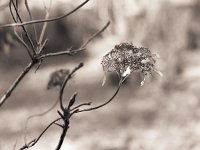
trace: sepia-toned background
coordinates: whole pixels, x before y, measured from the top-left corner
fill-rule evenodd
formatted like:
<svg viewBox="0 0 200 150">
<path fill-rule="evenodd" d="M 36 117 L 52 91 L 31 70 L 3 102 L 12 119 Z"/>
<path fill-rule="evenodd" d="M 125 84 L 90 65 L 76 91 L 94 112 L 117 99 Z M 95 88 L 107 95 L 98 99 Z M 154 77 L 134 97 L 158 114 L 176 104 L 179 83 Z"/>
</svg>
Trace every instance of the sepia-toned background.
<svg viewBox="0 0 200 150">
<path fill-rule="evenodd" d="M 151 51 L 160 55 L 156 68 L 163 73 L 163 77 L 153 74 L 147 78 L 145 83 L 141 88 L 140 83 L 141 79 L 138 73 L 132 73 L 127 79 L 114 101 L 102 108 L 101 109 L 76 115 L 71 119 L 70 126 L 62 150 L 200 150 L 200 144 L 200 51 L 200 0 L 153 0 L 149 1 L 143 0 L 92 0 L 78 11 L 66 18 L 58 21 L 49 23 L 45 36 L 50 40 L 45 52 L 54 52 L 64 50 L 71 47 L 76 49 L 93 34 L 104 26 L 109 19 L 112 24 L 99 36 L 95 39 L 87 46 L 87 50 L 75 56 L 60 56 L 45 59 L 39 70 L 35 73 L 35 68 L 32 69 L 15 90 L 11 96 L 0 109 L 0 150 L 12 150 L 16 144 L 17 149 L 24 144 L 23 133 L 26 119 L 31 115 L 44 112 L 54 104 L 58 97 L 58 89 L 47 90 L 47 86 L 51 72 L 63 68 L 71 70 L 81 62 L 84 62 L 84 67 L 79 70 L 67 86 L 65 92 L 66 102 L 76 90 L 78 92 L 77 103 L 86 102 L 92 102 L 93 106 L 100 104 L 109 99 L 116 90 L 118 82 L 118 78 L 116 74 L 108 74 L 106 83 L 102 88 L 103 70 L 101 64 L 102 57 L 114 48 L 115 45 L 124 42 L 131 42 L 138 47 L 148 47 Z M 11 28 L 0 28 L 0 96 L 2 96 L 27 64 L 29 60 L 26 50 L 17 41 Z M 58 106 L 44 116 L 32 118 L 28 125 L 28 141 L 33 139 L 38 136 L 43 129 L 58 116 L 57 112 Z M 56 125 L 48 131 L 31 150 L 37 150 L 54 149 L 58 142 L 61 131 Z M 59 16 L 73 9 L 83 1 L 77 0 L 58 0 L 52 2 L 50 17 Z M 28 0 L 32 12 L 35 19 L 42 19 L 45 15 L 44 6 L 49 7 L 49 1 L 32 0 Z M 6 6 L 7 1 L 0 0 L 0 25 L 12 23 L 8 8 Z M 24 1 L 21 1 L 21 8 L 20 12 L 23 16 L 24 20 L 28 20 L 27 13 L 23 13 L 24 9 Z M 39 34 L 42 26 L 36 24 Z M 32 31 L 31 25 L 28 31 Z"/>
</svg>

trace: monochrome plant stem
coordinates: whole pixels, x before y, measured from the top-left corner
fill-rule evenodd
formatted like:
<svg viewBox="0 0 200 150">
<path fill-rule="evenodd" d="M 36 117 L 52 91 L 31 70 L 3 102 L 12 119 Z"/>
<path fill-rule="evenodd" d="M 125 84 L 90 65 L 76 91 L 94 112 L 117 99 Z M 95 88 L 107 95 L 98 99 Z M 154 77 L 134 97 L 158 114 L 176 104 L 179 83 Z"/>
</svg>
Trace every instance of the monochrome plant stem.
<svg viewBox="0 0 200 150">
<path fill-rule="evenodd" d="M 34 146 L 40 139 L 47 130 L 54 124 L 57 124 L 55 123 L 61 119 L 62 118 L 57 118 L 57 119 L 53 121 L 41 132 L 39 136 L 31 141 L 20 148 L 19 150 L 22 150 L 27 149 Z"/>
<path fill-rule="evenodd" d="M 118 93 L 121 87 L 122 83 L 121 80 L 116 91 L 110 99 L 104 103 L 99 105 L 99 106 L 94 107 L 86 109 L 80 110 L 79 110 L 76 112 L 74 113 L 77 113 L 89 111 L 95 110 L 105 106 L 106 105 L 112 101 Z"/>
<path fill-rule="evenodd" d="M 87 44 L 100 34 L 109 26 L 110 22 L 108 21 L 104 27 L 92 35 L 80 48 L 73 50 L 70 49 L 63 51 L 53 53 L 41 54 L 41 53 L 34 55 L 36 56 L 31 55 L 32 59 L 32 60 L 29 64 L 19 76 L 5 93 L 0 100 L 0 107 L 2 106 L 6 99 L 10 96 L 13 91 L 17 86 L 19 83 L 23 78 L 29 71 L 32 67 L 43 59 L 48 57 L 64 55 L 68 55 L 70 56 L 78 53 L 86 49 Z M 48 40 L 45 40 L 43 44 L 39 49 L 39 52 L 43 52 L 42 51 Z"/>
<path fill-rule="evenodd" d="M 29 21 L 20 23 L 16 23 L 4 25 L 0 26 L 0 28 L 3 27 L 8 27 L 19 26 L 23 26 L 33 24 L 48 22 L 56 21 L 64 18 L 70 15 L 75 12 L 83 6 L 88 2 L 90 1 L 88 0 L 85 1 L 78 6 L 74 9 L 68 13 L 58 17 L 48 19 L 36 20 Z"/>
<path fill-rule="evenodd" d="M 64 125 L 63 128 L 62 134 L 61 134 L 59 142 L 56 148 L 56 150 L 60 150 L 61 147 L 65 138 L 67 132 L 69 127 L 69 120 L 66 120 Z"/>
<path fill-rule="evenodd" d="M 5 93 L 0 100 L 0 107 L 1 107 L 9 96 L 11 96 L 11 95 L 13 91 L 21 81 L 24 77 L 31 69 L 36 63 L 37 62 L 31 61 L 25 68 L 22 72 L 16 79 L 10 87 Z"/>
<path fill-rule="evenodd" d="M 0 26 L 1 27 L 14 27 L 14 32 L 16 36 L 24 47 L 25 47 L 27 52 L 31 59 L 29 63 L 15 80 L 9 88 L 5 93 L 0 99 L 0 107 L 1 107 L 19 84 L 22 80 L 35 65 L 39 65 L 37 66 L 36 71 L 42 63 L 45 58 L 56 56 L 65 55 L 74 55 L 85 50 L 87 45 L 96 37 L 100 34 L 110 25 L 109 21 L 105 24 L 103 28 L 102 28 L 96 32 L 83 43 L 79 48 L 75 49 L 69 49 L 62 51 L 50 53 L 45 53 L 45 48 L 49 40 L 44 38 L 48 22 L 56 21 L 64 18 L 71 15 L 85 5 L 90 0 L 86 0 L 71 11 L 63 15 L 53 18 L 49 19 L 50 9 L 46 9 L 46 14 L 44 19 L 38 20 L 33 20 L 33 15 L 32 17 L 31 11 L 28 4 L 28 0 L 24 0 L 25 4 L 26 10 L 30 18 L 30 21 L 23 21 L 24 19 L 22 17 L 18 7 L 19 5 L 18 0 L 9 0 L 9 6 L 11 15 L 15 23 Z M 60 108 L 57 110 L 59 117 L 53 121 L 49 123 L 47 127 L 42 131 L 37 138 L 35 138 L 29 142 L 27 142 L 26 137 L 27 126 L 29 120 L 34 116 L 39 116 L 50 111 L 57 103 L 47 111 L 41 114 L 33 115 L 27 119 L 25 126 L 24 138 L 25 144 L 19 149 L 22 150 L 27 149 L 34 146 L 49 129 L 52 125 L 56 125 L 58 127 L 62 129 L 61 134 L 55 149 L 60 150 L 66 137 L 67 132 L 69 128 L 70 120 L 72 116 L 78 113 L 91 111 L 99 109 L 110 103 L 114 99 L 118 93 L 124 80 L 125 79 L 121 78 L 118 87 L 114 93 L 111 98 L 99 105 L 91 108 L 91 102 L 85 102 L 81 104 L 76 105 L 77 91 L 72 95 L 67 106 L 65 105 L 64 100 L 64 90 L 68 82 L 73 76 L 76 71 L 83 67 L 83 63 L 81 63 L 76 67 L 68 74 L 64 76 L 64 80 L 61 85 L 59 92 L 58 100 Z M 44 23 L 40 35 L 37 35 L 36 24 L 39 23 Z M 30 31 L 29 33 L 25 25 L 29 25 L 33 26 L 34 35 L 32 38 Z M 80 109 L 84 106 L 88 106 L 90 108 Z M 18 27 L 23 29 L 20 31 L 16 30 Z M 22 32 L 25 36 L 25 40 L 23 39 Z"/>
<path fill-rule="evenodd" d="M 34 45 L 30 36 L 25 26 L 23 25 L 21 26 L 30 44 L 32 48 L 33 53 L 35 56 L 35 50 Z M 23 22 L 20 16 L 17 8 L 13 1 L 14 0 L 11 0 L 12 3 L 16 13 L 16 18 L 19 19 L 20 22 L 22 23 Z M 31 53 L 30 51 L 29 53 Z"/>
</svg>

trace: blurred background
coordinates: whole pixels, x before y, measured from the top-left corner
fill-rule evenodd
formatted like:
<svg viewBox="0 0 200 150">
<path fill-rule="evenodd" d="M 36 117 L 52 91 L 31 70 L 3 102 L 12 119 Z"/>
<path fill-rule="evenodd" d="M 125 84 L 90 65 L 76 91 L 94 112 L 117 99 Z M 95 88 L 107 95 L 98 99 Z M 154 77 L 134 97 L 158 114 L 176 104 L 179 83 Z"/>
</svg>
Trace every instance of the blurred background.
<svg viewBox="0 0 200 150">
<path fill-rule="evenodd" d="M 200 85 L 200 0 L 153 0 L 149 1 L 143 0 L 91 0 L 78 11 L 66 18 L 58 21 L 49 23 L 45 35 L 49 40 L 48 46 L 46 47 L 45 52 L 54 52 L 64 50 L 71 47 L 76 49 L 93 34 L 104 26 L 109 19 L 112 24 L 107 28 L 105 32 L 95 39 L 87 46 L 87 50 L 73 57 L 65 56 L 61 56 L 45 59 L 40 69 L 35 73 L 35 67 L 30 71 L 15 90 L 11 96 L 0 109 L 0 149 L 5 150 L 14 148 L 14 144 L 18 148 L 24 144 L 23 133 L 26 119 L 31 115 L 46 111 L 50 107 L 54 104 L 58 96 L 58 90 L 55 89 L 47 90 L 47 86 L 51 72 L 63 68 L 72 70 L 80 62 L 84 62 L 84 67 L 78 71 L 65 90 L 66 102 L 76 90 L 78 94 L 77 104 L 83 102 L 92 102 L 93 106 L 102 103 L 111 97 L 117 87 L 118 81 L 116 74 L 108 74 L 107 83 L 102 87 L 103 71 L 101 64 L 102 57 L 107 53 L 110 52 L 115 45 L 124 42 L 131 42 L 138 47 L 148 47 L 151 51 L 160 55 L 157 65 L 157 69 L 163 73 L 163 77 L 153 74 L 147 78 L 144 86 L 140 86 L 140 77 L 137 73 L 133 73 L 128 77 L 126 82 L 113 102 L 101 109 L 91 112 L 84 113 L 74 116 L 71 120 L 70 127 L 62 149 L 67 150 L 167 150 L 200 150 L 200 95 L 199 91 Z M 29 60 L 26 50 L 18 43 L 11 28 L 0 28 L 0 96 L 5 92 L 27 64 Z M 31 120 L 28 125 L 28 142 L 38 136 L 45 127 L 54 119 L 58 116 L 56 111 L 59 107 L 57 106 L 49 113 L 41 117 L 36 117 Z M 54 149 L 57 145 L 61 130 L 56 126 L 50 129 L 32 149 Z M 52 1 L 52 7 L 50 13 L 51 17 L 59 16 L 73 9 L 83 1 L 62 0 Z M 45 17 L 45 12 L 44 8 L 49 6 L 49 0 L 28 0 L 34 19 L 41 19 Z M 0 0 L 0 25 L 12 23 L 6 0 Z M 24 5 L 24 1 L 21 1 L 20 8 L 20 12 L 25 20 L 29 20 Z M 36 25 L 38 34 L 41 32 L 42 24 Z M 32 26 L 27 29 L 32 33 Z"/>
</svg>

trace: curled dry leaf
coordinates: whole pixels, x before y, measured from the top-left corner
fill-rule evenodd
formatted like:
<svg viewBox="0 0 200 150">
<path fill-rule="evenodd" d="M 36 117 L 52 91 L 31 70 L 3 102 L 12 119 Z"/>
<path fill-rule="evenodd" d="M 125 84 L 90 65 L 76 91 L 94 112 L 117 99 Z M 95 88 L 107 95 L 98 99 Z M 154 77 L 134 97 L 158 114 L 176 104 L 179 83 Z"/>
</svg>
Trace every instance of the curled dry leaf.
<svg viewBox="0 0 200 150">
<path fill-rule="evenodd" d="M 106 72 L 116 72 L 119 76 L 122 81 L 127 77 L 133 72 L 138 72 L 140 73 L 142 78 L 141 85 L 143 85 L 145 80 L 145 78 L 147 75 L 152 73 L 152 71 L 154 71 L 161 75 L 162 75 L 161 72 L 157 71 L 155 68 L 156 58 L 159 56 L 155 54 L 152 54 L 150 50 L 147 48 L 142 47 L 138 48 L 132 45 L 132 43 L 123 43 L 116 45 L 112 50 L 103 57 L 102 64 L 101 62 L 104 72 L 104 76 L 103 85 L 102 83 L 103 86 L 106 80 L 106 75 L 105 77 Z"/>
</svg>

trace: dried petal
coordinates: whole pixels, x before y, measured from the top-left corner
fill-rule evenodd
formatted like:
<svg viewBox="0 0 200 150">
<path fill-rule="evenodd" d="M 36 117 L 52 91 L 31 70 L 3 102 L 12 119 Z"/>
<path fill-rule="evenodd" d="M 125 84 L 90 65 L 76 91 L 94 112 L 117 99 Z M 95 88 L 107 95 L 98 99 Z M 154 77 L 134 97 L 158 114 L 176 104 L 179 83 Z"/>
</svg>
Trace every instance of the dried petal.
<svg viewBox="0 0 200 150">
<path fill-rule="evenodd" d="M 102 81 L 102 85 L 103 87 L 106 81 L 106 73 L 104 71 L 103 83 Z"/>
</svg>

